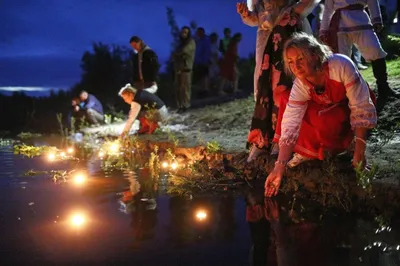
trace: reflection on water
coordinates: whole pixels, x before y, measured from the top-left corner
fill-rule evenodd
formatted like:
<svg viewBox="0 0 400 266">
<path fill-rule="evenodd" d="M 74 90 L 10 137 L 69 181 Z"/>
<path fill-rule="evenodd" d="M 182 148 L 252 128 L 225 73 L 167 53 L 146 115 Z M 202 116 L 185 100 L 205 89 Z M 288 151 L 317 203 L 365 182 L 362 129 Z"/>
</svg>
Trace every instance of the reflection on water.
<svg viewBox="0 0 400 266">
<path fill-rule="evenodd" d="M 10 146 L 1 146 L 0 151 L 0 233 L 0 247 L 1 265 L 13 265 L 43 263 L 77 263 L 101 265 L 105 264 L 164 265 L 371 265 L 399 265 L 399 251 L 395 249 L 399 243 L 398 224 L 393 220 L 391 227 L 378 227 L 374 221 L 344 215 L 321 218 L 318 213 L 314 219 L 302 219 L 302 213 L 286 209 L 283 201 L 264 200 L 260 191 L 251 191 L 243 197 L 227 193 L 220 195 L 196 195 L 189 197 L 167 195 L 168 179 L 166 175 L 152 177 L 148 168 L 142 168 L 137 171 L 112 171 L 102 168 L 103 162 L 95 155 L 72 164 L 64 163 L 50 164 L 41 158 L 27 159 L 12 154 Z M 34 177 L 21 177 L 22 173 L 30 169 L 50 170 L 50 167 L 75 167 L 88 173 L 88 179 L 78 186 L 67 183 L 55 184 L 46 176 Z"/>
<path fill-rule="evenodd" d="M 263 199 L 259 192 L 252 191 L 247 196 L 246 219 L 249 226 L 252 241 L 251 256 L 252 265 L 277 265 L 281 266 L 292 265 L 373 265 L 399 265 L 400 257 L 395 242 L 399 243 L 398 232 L 386 237 L 388 241 L 393 241 L 392 252 L 378 247 L 372 250 L 367 248 L 368 242 L 375 238 L 379 238 L 373 228 L 373 223 L 354 217 L 342 215 L 316 219 L 303 220 L 295 222 L 288 217 L 300 216 L 295 210 L 285 211 L 277 200 L 271 199 Z"/>
</svg>

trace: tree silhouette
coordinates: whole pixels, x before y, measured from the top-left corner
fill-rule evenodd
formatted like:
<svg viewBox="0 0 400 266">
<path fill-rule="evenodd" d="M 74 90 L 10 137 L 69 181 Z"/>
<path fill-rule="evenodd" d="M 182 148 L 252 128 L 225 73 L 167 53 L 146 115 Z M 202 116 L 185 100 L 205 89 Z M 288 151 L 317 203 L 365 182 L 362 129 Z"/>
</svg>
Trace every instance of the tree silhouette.
<svg viewBox="0 0 400 266">
<path fill-rule="evenodd" d="M 91 93 L 95 94 L 101 101 L 106 101 L 111 104 L 118 98 L 117 93 L 121 86 L 130 81 L 131 66 L 130 59 L 132 55 L 132 51 L 128 48 L 115 45 L 110 46 L 100 42 L 98 43 L 94 43 L 92 47 L 92 51 L 87 51 L 83 54 L 81 62 L 82 76 L 80 83 L 74 86 L 73 90 L 80 90 L 84 89 Z M 73 91 L 76 93 L 79 91 Z"/>
<path fill-rule="evenodd" d="M 167 13 L 167 18 L 168 24 L 170 28 L 170 32 L 172 37 L 171 49 L 174 50 L 177 46 L 179 44 L 180 28 L 177 23 L 176 21 L 174 12 L 172 8 L 168 7 L 166 7 Z"/>
</svg>

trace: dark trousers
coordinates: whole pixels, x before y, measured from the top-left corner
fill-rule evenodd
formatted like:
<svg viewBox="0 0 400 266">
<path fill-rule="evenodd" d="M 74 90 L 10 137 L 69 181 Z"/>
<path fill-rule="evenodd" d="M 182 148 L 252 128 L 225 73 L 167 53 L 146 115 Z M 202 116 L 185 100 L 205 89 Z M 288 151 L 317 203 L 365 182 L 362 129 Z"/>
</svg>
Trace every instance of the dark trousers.
<svg viewBox="0 0 400 266">
<path fill-rule="evenodd" d="M 93 109 L 92 109 L 88 108 L 90 109 L 85 110 L 85 116 L 87 120 L 90 124 L 103 124 L 104 122 L 104 115 Z"/>
</svg>

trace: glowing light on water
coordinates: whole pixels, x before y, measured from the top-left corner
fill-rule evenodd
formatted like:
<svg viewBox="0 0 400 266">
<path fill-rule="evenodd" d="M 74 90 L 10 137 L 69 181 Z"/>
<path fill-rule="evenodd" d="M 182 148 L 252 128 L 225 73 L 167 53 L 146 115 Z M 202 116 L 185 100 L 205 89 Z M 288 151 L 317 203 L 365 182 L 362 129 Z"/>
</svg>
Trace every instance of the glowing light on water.
<svg viewBox="0 0 400 266">
<path fill-rule="evenodd" d="M 206 219 L 207 217 L 207 213 L 203 210 L 199 210 L 196 212 L 196 216 L 197 220 L 202 221 Z"/>
<path fill-rule="evenodd" d="M 85 175 L 81 174 L 77 174 L 74 178 L 75 183 L 80 184 L 84 183 L 86 179 Z"/>
<path fill-rule="evenodd" d="M 86 220 L 84 215 L 80 213 L 78 213 L 74 214 L 71 218 L 71 224 L 74 226 L 79 227 L 83 225 L 86 221 Z"/>
<path fill-rule="evenodd" d="M 48 153 L 48 160 L 50 161 L 54 161 L 56 157 L 54 153 L 50 153 L 49 155 Z"/>
<path fill-rule="evenodd" d="M 178 166 L 177 163 L 172 163 L 171 166 L 171 168 L 175 170 Z"/>
<path fill-rule="evenodd" d="M 112 143 L 110 147 L 110 151 L 113 152 L 118 152 L 120 147 L 119 148 L 119 144 L 117 143 Z"/>
</svg>

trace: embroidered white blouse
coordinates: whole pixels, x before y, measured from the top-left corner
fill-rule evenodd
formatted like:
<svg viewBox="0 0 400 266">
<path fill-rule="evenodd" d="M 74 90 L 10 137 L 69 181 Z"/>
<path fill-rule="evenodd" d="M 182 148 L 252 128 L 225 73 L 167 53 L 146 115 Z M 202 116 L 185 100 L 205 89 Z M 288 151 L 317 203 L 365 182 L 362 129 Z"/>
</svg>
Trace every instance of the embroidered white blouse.
<svg viewBox="0 0 400 266">
<path fill-rule="evenodd" d="M 356 128 L 373 128 L 377 122 L 376 109 L 371 99 L 368 86 L 350 59 L 344 55 L 334 54 L 328 60 L 329 78 L 327 82 L 331 80 L 342 83 L 346 90 L 346 96 L 348 99 L 348 105 L 350 109 L 350 123 L 353 130 Z M 291 91 L 288 103 L 284 112 L 281 124 L 281 136 L 279 142 L 280 146 L 292 145 L 296 143 L 299 135 L 301 123 L 308 106 L 308 101 L 312 100 L 311 93 L 311 88 L 300 80 L 296 78 Z M 329 106 L 329 99 L 327 99 L 327 108 L 331 108 L 334 103 Z"/>
<path fill-rule="evenodd" d="M 350 32 L 373 29 L 371 24 L 382 23 L 381 13 L 378 0 L 325 0 L 325 6 L 324 11 L 321 23 L 321 33 L 329 31 L 329 27 L 331 19 L 335 11 L 338 9 L 346 7 L 350 5 L 358 4 L 362 5 L 370 10 L 370 17 L 365 10 L 342 10 L 340 15 L 339 28 L 339 32 Z"/>
</svg>

